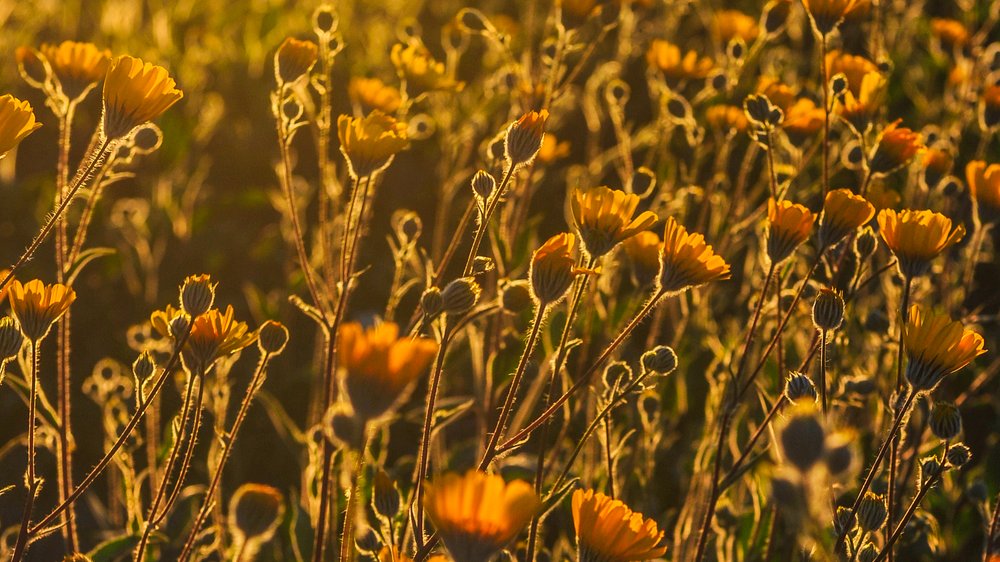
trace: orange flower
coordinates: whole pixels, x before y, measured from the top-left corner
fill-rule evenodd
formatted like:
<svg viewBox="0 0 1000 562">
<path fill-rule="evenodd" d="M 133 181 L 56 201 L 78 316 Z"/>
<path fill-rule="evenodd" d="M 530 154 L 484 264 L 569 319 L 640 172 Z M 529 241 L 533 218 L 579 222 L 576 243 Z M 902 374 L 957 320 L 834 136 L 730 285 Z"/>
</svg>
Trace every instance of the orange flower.
<svg viewBox="0 0 1000 562">
<path fill-rule="evenodd" d="M 389 165 L 396 154 L 408 147 L 408 143 L 405 124 L 399 122 L 394 118 L 385 114 L 378 110 L 373 110 L 370 114 L 362 118 L 355 118 L 345 115 L 340 115 L 337 121 L 341 151 L 348 162 L 351 175 L 356 179 L 368 176 L 383 170 Z"/>
<path fill-rule="evenodd" d="M 726 133 L 733 131 L 742 132 L 746 130 L 748 126 L 748 121 L 743 108 L 731 105 L 718 105 L 707 108 L 705 115 L 706 121 L 713 128 Z"/>
<path fill-rule="evenodd" d="M 448 75 L 444 64 L 435 60 L 426 48 L 418 44 L 403 45 L 399 44 L 393 46 L 390 56 L 400 78 L 404 83 L 407 91 L 413 98 L 432 91 L 462 91 L 464 83 L 456 81 Z"/>
<path fill-rule="evenodd" d="M 112 62 L 105 79 L 103 91 L 104 106 L 103 131 L 108 139 L 119 139 L 125 137 L 135 128 L 158 117 L 175 103 L 183 97 L 183 93 L 177 89 L 175 81 L 163 67 L 144 62 L 140 59 L 127 56 L 119 56 Z"/>
<path fill-rule="evenodd" d="M 639 196 L 601 186 L 596 188 L 574 190 L 571 202 L 577 230 L 589 255 L 596 259 L 605 255 L 621 242 L 652 226 L 658 219 L 657 215 L 650 211 L 644 211 L 634 218 L 635 211 L 640 201 Z"/>
<path fill-rule="evenodd" d="M 799 144 L 809 137 L 814 135 L 822 128 L 825 116 L 823 110 L 816 105 L 810 98 L 800 98 L 786 111 L 782 127 L 793 144 Z"/>
<path fill-rule="evenodd" d="M 633 272 L 640 285 L 645 285 L 654 281 L 659 269 L 660 251 L 662 242 L 659 235 L 652 231 L 642 231 L 624 241 L 623 246 L 628 257 L 632 264 Z"/>
<path fill-rule="evenodd" d="M 969 32 L 963 24 L 957 20 L 946 18 L 931 18 L 930 23 L 931 33 L 945 46 L 951 48 L 964 46 L 968 43 L 970 36 Z"/>
<path fill-rule="evenodd" d="M 806 207 L 786 200 L 778 201 L 770 199 L 768 203 L 768 230 L 767 253 L 773 264 L 777 264 L 785 260 L 794 252 L 796 248 L 808 239 L 812 231 L 815 215 Z"/>
<path fill-rule="evenodd" d="M 218 309 L 213 309 L 193 319 L 189 338 L 182 352 L 182 359 L 187 367 L 194 373 L 206 373 L 217 360 L 231 355 L 253 343 L 257 337 L 256 333 L 249 330 L 247 324 L 235 320 L 232 305 L 226 307 L 225 313 L 221 313 Z"/>
<path fill-rule="evenodd" d="M 83 43 L 71 41 L 64 41 L 58 45 L 42 44 L 40 51 L 47 60 L 62 91 L 70 100 L 77 100 L 86 95 L 94 85 L 104 77 L 111 62 L 111 54 L 109 50 L 101 50 L 91 43 Z"/>
<path fill-rule="evenodd" d="M 860 97 L 862 84 L 864 77 L 873 72 L 880 72 L 876 64 L 865 57 L 843 53 L 836 49 L 827 53 L 826 57 L 827 77 L 827 83 L 834 75 L 843 74 L 847 80 L 849 89 L 855 98 Z"/>
<path fill-rule="evenodd" d="M 351 77 L 348 86 L 348 94 L 353 101 L 367 109 L 377 109 L 387 114 L 395 113 L 401 104 L 401 97 L 399 91 L 395 88 L 387 85 L 377 78 L 371 78 Z"/>
<path fill-rule="evenodd" d="M 906 379 L 914 390 L 920 392 L 931 392 L 947 375 L 959 370 L 969 364 L 972 360 L 986 352 L 982 335 L 965 327 L 959 322 L 953 322 L 947 314 L 925 313 L 919 305 L 913 305 L 910 310 L 903 338 L 904 348 L 908 361 L 906 372 Z"/>
<path fill-rule="evenodd" d="M 41 124 L 36 122 L 31 105 L 26 101 L 22 101 L 7 94 L 0 97 L 0 159 L 16 146 L 28 135 L 39 128 Z"/>
<path fill-rule="evenodd" d="M 839 25 L 846 15 L 852 11 L 856 6 L 859 0 L 802 0 L 815 31 L 822 35 L 826 35 L 833 31 Z"/>
<path fill-rule="evenodd" d="M 672 293 L 679 292 L 715 280 L 728 279 L 730 275 L 730 267 L 721 256 L 715 253 L 711 246 L 705 243 L 704 235 L 698 234 L 691 234 L 672 217 L 667 217 L 660 257 L 660 271 L 658 279 L 658 292 Z"/>
<path fill-rule="evenodd" d="M 46 336 L 52 325 L 62 317 L 76 298 L 76 294 L 74 290 L 62 284 L 45 285 L 42 281 L 36 279 L 22 285 L 20 281 L 13 280 L 8 287 L 8 292 L 12 314 L 17 320 L 25 337 L 36 344 Z"/>
<path fill-rule="evenodd" d="M 978 160 L 969 162 L 966 168 L 966 177 L 970 193 L 982 210 L 987 210 L 991 216 L 1000 216 L 1000 164 L 992 164 L 988 165 L 983 161 Z"/>
<path fill-rule="evenodd" d="M 932 260 L 947 248 L 961 240 L 966 231 L 962 224 L 952 229 L 952 221 L 944 215 L 927 210 L 905 210 L 898 213 L 891 209 L 885 209 L 879 212 L 877 220 L 882 238 L 898 259 L 900 272 L 909 279 L 926 273 Z"/>
<path fill-rule="evenodd" d="M 849 87 L 836 101 L 836 108 L 839 116 L 845 120 L 859 134 L 863 134 L 868 131 L 875 116 L 884 104 L 887 88 L 887 80 L 881 72 L 867 72 L 861 79 L 857 96 Z"/>
<path fill-rule="evenodd" d="M 543 109 L 539 112 L 530 111 L 522 116 L 508 127 L 505 137 L 505 155 L 510 165 L 515 166 L 530 163 L 541 148 L 545 130 L 545 126 L 549 115 L 548 111 Z"/>
<path fill-rule="evenodd" d="M 668 78 L 674 80 L 702 79 L 708 76 L 714 68 L 714 63 L 710 58 L 706 57 L 699 58 L 697 53 L 692 50 L 683 55 L 679 47 L 665 40 L 656 39 L 651 44 L 646 54 L 646 59 L 649 66 L 658 69 Z"/>
<path fill-rule="evenodd" d="M 872 174 L 888 174 L 907 164 L 924 147 L 921 134 L 904 127 L 898 127 L 901 120 L 897 120 L 885 128 L 880 134 L 869 160 L 869 167 Z"/>
<path fill-rule="evenodd" d="M 572 500 L 572 510 L 579 551 L 578 556 L 580 561 L 589 562 L 623 562 L 642 561 L 662 557 L 666 551 L 666 547 L 661 545 L 664 533 L 652 519 L 647 519 L 640 513 L 634 512 L 624 503 L 592 490 L 583 491 L 579 489 L 574 492 Z"/>
<path fill-rule="evenodd" d="M 951 172 L 954 161 L 952 154 L 947 150 L 937 147 L 929 147 L 924 152 L 921 160 L 924 168 L 926 182 L 929 187 L 934 187 L 947 175 Z"/>
<path fill-rule="evenodd" d="M 739 38 L 748 44 L 753 42 L 757 37 L 759 33 L 758 24 L 756 19 L 738 10 L 719 10 L 713 16 L 713 24 L 714 32 L 723 44 L 727 44 L 735 38 Z"/>
<path fill-rule="evenodd" d="M 550 238 L 533 254 L 530 267 L 529 276 L 531 283 L 531 293 L 538 306 L 548 306 L 556 303 L 561 300 L 572 283 L 575 276 L 582 271 L 576 267 L 575 249 L 576 245 L 576 237 L 571 233 L 560 233 Z"/>
<path fill-rule="evenodd" d="M 854 194 L 850 189 L 837 189 L 829 191 L 825 199 L 822 218 L 820 222 L 819 237 L 821 246 L 825 248 L 833 245 L 849 233 L 869 222 L 874 215 L 875 209 L 871 203 L 861 195 Z"/>
</svg>

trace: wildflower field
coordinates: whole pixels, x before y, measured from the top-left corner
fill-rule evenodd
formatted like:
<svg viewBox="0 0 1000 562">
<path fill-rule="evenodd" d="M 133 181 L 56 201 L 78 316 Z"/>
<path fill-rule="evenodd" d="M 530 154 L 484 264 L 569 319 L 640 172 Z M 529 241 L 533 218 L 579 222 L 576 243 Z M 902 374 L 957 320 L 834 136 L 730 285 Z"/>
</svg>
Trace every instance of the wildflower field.
<svg viewBox="0 0 1000 562">
<path fill-rule="evenodd" d="M 0 225 L 0 560 L 27 561 L 563 562 L 1000 561 L 1000 4 L 998 0 L 190 0 L 0 0 Z"/>
</svg>

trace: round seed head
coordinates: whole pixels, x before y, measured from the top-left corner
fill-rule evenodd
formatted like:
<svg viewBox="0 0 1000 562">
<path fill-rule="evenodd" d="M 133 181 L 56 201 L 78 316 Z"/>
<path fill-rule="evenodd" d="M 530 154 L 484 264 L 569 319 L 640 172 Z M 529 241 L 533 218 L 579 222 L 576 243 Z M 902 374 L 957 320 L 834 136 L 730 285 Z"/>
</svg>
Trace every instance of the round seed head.
<svg viewBox="0 0 1000 562">
<path fill-rule="evenodd" d="M 957 443 L 951 447 L 946 456 L 949 465 L 956 468 L 960 468 L 967 464 L 971 459 L 971 451 L 964 443 Z"/>
</svg>

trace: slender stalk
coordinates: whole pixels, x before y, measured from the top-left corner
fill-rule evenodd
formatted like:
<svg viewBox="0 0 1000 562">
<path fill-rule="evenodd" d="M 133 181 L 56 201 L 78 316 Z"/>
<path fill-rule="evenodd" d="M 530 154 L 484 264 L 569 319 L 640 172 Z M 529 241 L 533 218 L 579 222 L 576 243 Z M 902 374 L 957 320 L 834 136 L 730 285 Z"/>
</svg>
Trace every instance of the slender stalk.
<svg viewBox="0 0 1000 562">
<path fill-rule="evenodd" d="M 30 348 L 31 359 L 30 388 L 28 402 L 27 458 L 26 476 L 27 494 L 21 524 L 11 561 L 20 562 L 25 554 L 28 544 L 29 534 L 28 530 L 35 497 L 38 486 L 36 479 L 35 454 L 36 409 L 37 395 L 37 383 L 39 356 L 38 341 L 30 341 Z"/>
<path fill-rule="evenodd" d="M 820 373 L 819 379 L 820 385 L 822 410 L 825 415 L 828 411 L 828 396 L 826 375 L 827 367 L 827 330 L 823 328 L 820 332 L 820 365 L 819 369 Z"/>
<path fill-rule="evenodd" d="M 828 72 L 826 61 L 827 47 L 827 38 L 826 34 L 820 33 L 821 53 L 821 75 L 822 97 L 824 109 L 824 120 L 822 146 L 822 194 L 824 198 L 829 190 L 829 134 L 830 114 Z"/>
<path fill-rule="evenodd" d="M 908 312 L 912 281 L 910 277 L 905 278 L 901 302 L 899 338 L 897 352 L 896 386 L 894 387 L 897 391 L 902 387 L 903 379 L 904 341 L 905 328 L 908 317 Z M 897 478 L 899 441 L 900 437 L 896 436 L 891 442 L 887 499 L 888 506 L 886 527 L 891 529 L 895 518 L 897 492 Z M 888 557 L 892 558 L 891 551 Z"/>
<path fill-rule="evenodd" d="M 354 544 L 354 520 L 356 516 L 355 512 L 358 504 L 357 497 L 361 493 L 360 488 L 360 482 L 364 466 L 364 457 L 368 439 L 366 435 L 359 451 L 356 452 L 356 457 L 352 480 L 352 488 L 348 498 L 348 502 L 345 513 L 340 549 L 339 562 L 352 562 L 354 558 L 354 554 L 356 550 Z"/>
<path fill-rule="evenodd" d="M 484 236 L 489 227 L 490 221 L 509 183 L 516 168 L 514 165 L 509 165 L 504 175 L 500 184 L 496 189 L 492 197 L 488 203 L 475 234 L 463 271 L 462 277 L 467 276 L 471 274 L 474 262 L 477 255 Z"/>
<path fill-rule="evenodd" d="M 727 483 L 734 479 L 739 470 L 742 466 L 753 450 L 756 443 L 765 432 L 773 418 L 781 409 L 787 400 L 785 395 L 781 394 L 742 450 L 740 455 L 727 472 L 722 479 L 722 486 L 724 490 Z"/>
<path fill-rule="evenodd" d="M 329 529 L 328 515 L 330 510 L 332 469 L 333 447 L 329 440 L 323 439 L 323 464 L 319 492 L 320 503 L 318 509 L 313 545 L 313 562 L 322 562 L 325 558 L 325 551 L 327 546 Z M 336 333 L 327 330 L 325 337 L 325 345 L 326 351 L 324 376 L 327 380 L 326 398 L 328 402 L 332 404 L 332 389 L 336 387 L 335 383 L 336 363 Z"/>
</svg>

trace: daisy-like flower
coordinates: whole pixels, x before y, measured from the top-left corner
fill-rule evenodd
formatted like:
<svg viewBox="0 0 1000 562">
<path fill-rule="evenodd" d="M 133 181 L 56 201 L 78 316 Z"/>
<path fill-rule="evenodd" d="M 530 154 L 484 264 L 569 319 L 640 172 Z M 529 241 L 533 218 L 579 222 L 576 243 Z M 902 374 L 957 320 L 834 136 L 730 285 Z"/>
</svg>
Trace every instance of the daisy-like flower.
<svg viewBox="0 0 1000 562">
<path fill-rule="evenodd" d="M 456 81 L 447 73 L 444 63 L 435 60 L 430 53 L 424 46 L 417 44 L 404 45 L 395 44 L 390 54 L 390 58 L 397 70 L 397 74 L 404 83 L 406 90 L 413 98 L 428 92 L 437 91 L 461 91 L 465 83 Z"/>
<path fill-rule="evenodd" d="M 969 364 L 972 360 L 986 352 L 982 335 L 951 319 L 948 315 L 925 311 L 918 305 L 913 305 L 910 309 L 903 339 L 905 353 L 908 361 L 905 373 L 906 379 L 915 392 L 931 392 L 946 376 L 959 370 Z"/>
<path fill-rule="evenodd" d="M 909 279 L 923 275 L 928 271 L 931 261 L 947 248 L 961 240 L 965 233 L 965 227 L 960 224 L 954 227 L 951 220 L 942 214 L 926 210 L 905 210 L 898 212 L 892 209 L 884 209 L 876 216 L 881 236 L 889 248 L 897 258 L 900 272 Z"/>
<path fill-rule="evenodd" d="M 908 128 L 899 126 L 901 120 L 897 120 L 887 126 L 879 135 L 875 146 L 872 150 L 869 162 L 870 172 L 876 174 L 888 174 L 905 165 L 924 147 L 921 134 L 913 131 Z"/>
<path fill-rule="evenodd" d="M 849 12 L 855 7 L 859 0 L 802 0 L 815 31 L 821 35 L 827 35 L 835 29 Z"/>
<path fill-rule="evenodd" d="M 182 92 L 176 88 L 176 82 L 163 67 L 144 62 L 140 59 L 128 56 L 119 56 L 113 60 L 105 78 L 103 93 L 104 108 L 103 113 L 103 133 L 109 139 L 113 140 L 125 137 L 135 128 L 158 117 L 184 96 Z"/>
<path fill-rule="evenodd" d="M 275 53 L 274 62 L 275 75 L 278 85 L 292 84 L 307 74 L 316 63 L 318 56 L 318 47 L 314 42 L 307 40 L 299 40 L 289 37 L 284 40 Z"/>
<path fill-rule="evenodd" d="M 636 279 L 640 285 L 647 285 L 655 280 L 660 266 L 660 251 L 662 242 L 658 234 L 652 231 L 642 231 L 624 241 L 623 246 L 632 265 L 632 269 Z"/>
<path fill-rule="evenodd" d="M 640 201 L 640 196 L 602 186 L 592 188 L 575 190 L 571 203 L 577 231 L 589 256 L 594 260 L 605 255 L 621 242 L 652 226 L 658 219 L 657 215 L 650 211 L 644 211 L 634 218 L 633 216 Z"/>
<path fill-rule="evenodd" d="M 881 72 L 867 72 L 861 79 L 857 95 L 849 87 L 836 101 L 836 110 L 839 116 L 843 119 L 859 134 L 864 134 L 870 129 L 872 121 L 879 110 L 884 104 L 887 90 L 887 80 Z"/>
<path fill-rule="evenodd" d="M 64 41 L 58 45 L 42 44 L 40 50 L 50 66 L 53 74 L 61 90 L 69 100 L 77 100 L 83 98 L 106 74 L 111 61 L 111 52 L 106 49 L 102 50 L 91 43 L 86 43 L 70 41 Z"/>
<path fill-rule="evenodd" d="M 366 330 L 357 322 L 343 324 L 338 335 L 338 353 L 344 373 L 342 381 L 355 417 L 366 422 L 377 420 L 390 414 L 398 404 L 407 397 L 418 377 L 423 374 L 437 352 L 438 346 L 434 340 L 420 337 L 400 337 L 398 324 L 384 323 Z"/>
<path fill-rule="evenodd" d="M 235 320 L 231 304 L 224 313 L 214 309 L 194 318 L 189 338 L 182 352 L 181 357 L 187 367 L 194 373 L 205 373 L 217 360 L 231 355 L 253 343 L 257 337 L 256 333 L 249 330 L 246 323 Z"/>
<path fill-rule="evenodd" d="M 875 214 L 875 208 L 865 197 L 855 194 L 850 189 L 834 189 L 827 193 L 820 222 L 819 235 L 819 240 L 822 247 L 829 247 L 836 243 L 846 235 L 869 222 Z"/>
<path fill-rule="evenodd" d="M 540 307 L 548 306 L 556 303 L 563 298 L 571 285 L 575 276 L 585 271 L 576 266 L 575 250 L 576 246 L 576 237 L 571 233 L 560 233 L 550 238 L 533 254 L 530 266 L 529 277 L 532 297 Z"/>
<path fill-rule="evenodd" d="M 785 112 L 782 128 L 788 136 L 792 143 L 798 145 L 821 130 L 824 122 L 824 111 L 810 99 L 806 98 L 799 98 Z"/>
<path fill-rule="evenodd" d="M 842 73 L 847 80 L 848 87 L 855 98 L 860 97 L 862 83 L 865 76 L 874 72 L 879 72 L 878 66 L 870 60 L 862 56 L 847 54 L 837 50 L 831 50 L 825 57 L 827 72 L 826 82 L 829 82 L 832 77 Z"/>
<path fill-rule="evenodd" d="M 803 205 L 784 200 L 778 202 L 770 198 L 768 205 L 767 254 L 773 264 L 778 264 L 790 257 L 797 247 L 806 241 L 811 234 L 816 215 Z"/>
<path fill-rule="evenodd" d="M 549 115 L 548 111 L 544 109 L 538 112 L 532 110 L 523 115 L 509 126 L 506 132 L 504 145 L 506 158 L 511 166 L 517 166 L 530 163 L 541 148 L 545 132 L 545 126 Z"/>
<path fill-rule="evenodd" d="M 634 512 L 624 503 L 592 490 L 577 489 L 572 496 L 572 511 L 578 544 L 578 562 L 628 562 L 648 560 L 664 556 L 667 546 L 661 546 L 665 531 L 659 529 L 655 521 L 646 518 L 640 513 Z"/>
<path fill-rule="evenodd" d="M 12 313 L 17 320 L 25 337 L 36 344 L 46 336 L 52 325 L 62 317 L 76 298 L 76 294 L 74 290 L 62 284 L 45 285 L 42 281 L 36 279 L 23 284 L 19 281 L 15 280 L 10 283 L 8 293 Z"/>
<path fill-rule="evenodd" d="M 714 70 L 715 66 L 711 58 L 701 57 L 693 50 L 683 53 L 679 47 L 665 40 L 657 39 L 650 44 L 646 54 L 646 59 L 649 66 L 659 70 L 667 78 L 675 81 L 693 79 L 704 79 Z"/>
<path fill-rule="evenodd" d="M 527 481 L 517 480 L 507 483 L 498 475 L 487 474 L 476 470 L 471 470 L 464 475 L 448 474 L 425 484 L 425 509 L 454 562 L 486 562 L 492 559 L 516 537 L 536 513 L 540 502 L 531 485 Z"/>
<path fill-rule="evenodd" d="M 337 120 L 340 148 L 348 163 L 351 174 L 355 179 L 368 176 L 385 169 L 389 165 L 396 154 L 408 147 L 408 142 L 405 124 L 400 122 L 378 110 L 374 110 L 368 115 L 359 119 L 342 114 Z"/>
<path fill-rule="evenodd" d="M 401 104 L 401 94 L 396 88 L 387 85 L 377 78 L 351 77 L 348 86 L 348 94 L 352 101 L 367 110 L 377 109 L 387 114 L 395 113 Z"/>
<path fill-rule="evenodd" d="M 719 10 L 713 16 L 713 30 L 723 44 L 728 44 L 733 38 L 739 38 L 748 44 L 753 42 L 757 37 L 759 33 L 759 29 L 757 19 L 745 13 L 738 10 Z"/>
<path fill-rule="evenodd" d="M 667 217 L 660 256 L 660 272 L 657 280 L 659 292 L 676 293 L 715 280 L 729 279 L 730 267 L 721 256 L 715 253 L 712 247 L 706 243 L 703 234 L 691 234 L 672 217 Z"/>
<path fill-rule="evenodd" d="M 986 211 L 986 215 L 992 219 L 1000 218 L 1000 164 L 987 164 L 983 160 L 970 161 L 966 168 L 966 174 L 969 191 L 978 204 L 981 211 Z"/>
<path fill-rule="evenodd" d="M 743 108 L 732 105 L 727 105 L 716 105 L 708 108 L 705 113 L 705 118 L 707 122 L 712 128 L 725 133 L 746 131 L 748 124 L 746 113 Z"/>
<path fill-rule="evenodd" d="M 40 127 L 42 123 L 37 123 L 30 103 L 15 98 L 9 94 L 0 96 L 0 159 L 16 146 L 28 135 Z"/>
</svg>

